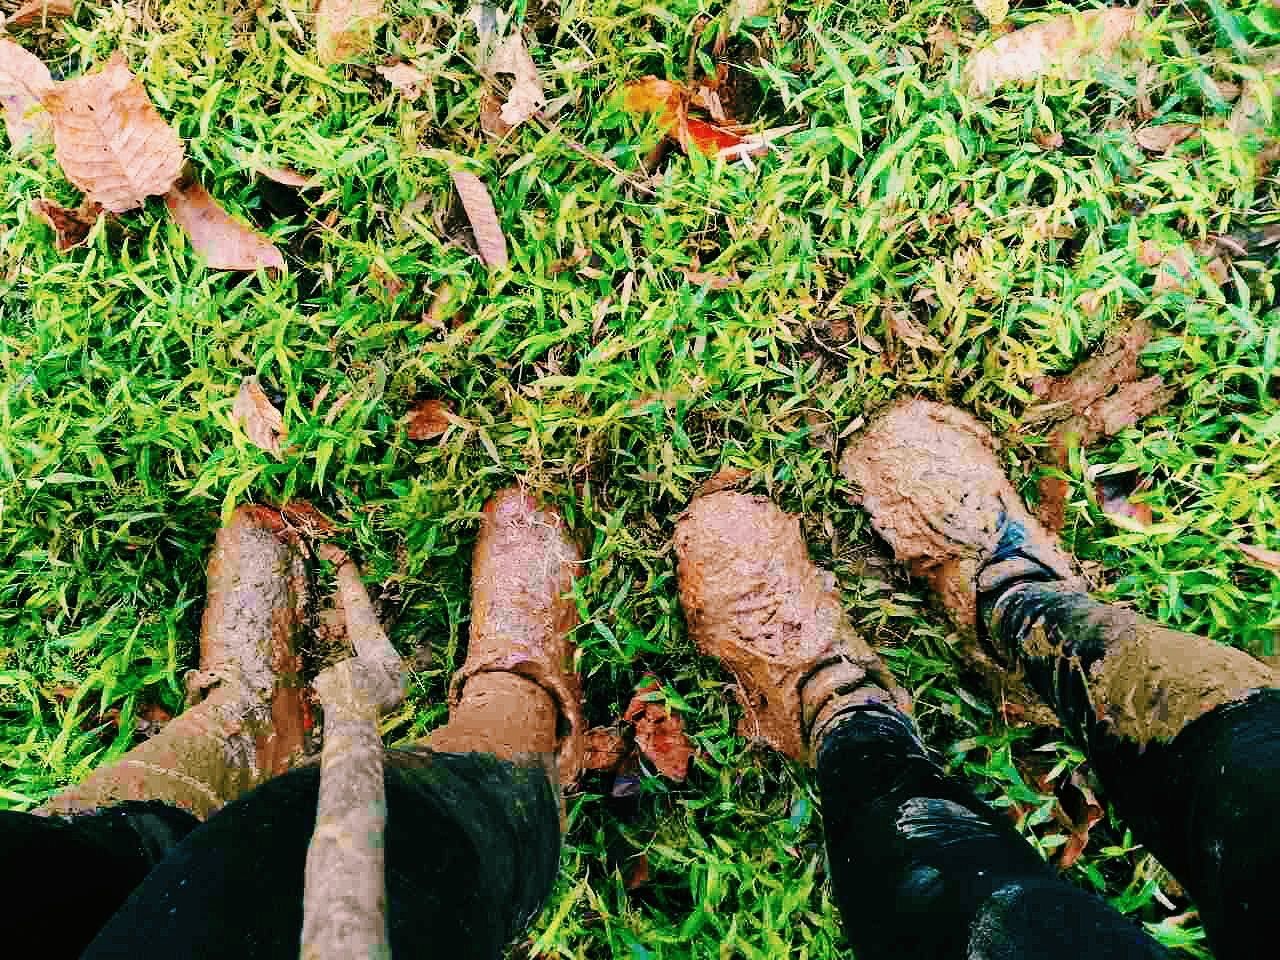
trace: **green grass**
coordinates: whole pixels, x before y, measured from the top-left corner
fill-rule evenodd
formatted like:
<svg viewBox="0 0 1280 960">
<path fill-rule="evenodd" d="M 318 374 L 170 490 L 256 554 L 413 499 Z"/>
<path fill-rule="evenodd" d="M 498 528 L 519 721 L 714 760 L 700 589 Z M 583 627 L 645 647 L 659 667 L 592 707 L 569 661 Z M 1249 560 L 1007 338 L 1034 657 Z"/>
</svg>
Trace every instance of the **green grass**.
<svg viewBox="0 0 1280 960">
<path fill-rule="evenodd" d="M 639 178 L 659 131 L 617 107 L 625 80 L 711 68 L 724 4 L 565 0 L 563 7 L 518 4 L 551 96 L 575 96 L 550 128 L 531 122 L 503 143 L 485 137 L 463 6 L 401 0 L 376 57 L 412 57 L 435 78 L 421 101 L 405 104 L 368 68 L 322 70 L 290 22 L 310 23 L 308 3 L 192 1 L 106 6 L 89 1 L 37 49 L 58 76 L 78 75 L 122 48 L 217 199 L 270 231 L 291 264 L 282 278 L 206 272 L 156 201 L 63 256 L 27 208 L 33 198 L 76 199 L 50 154 L 0 162 L 0 803 L 26 809 L 126 750 L 142 704 L 181 705 L 182 673 L 194 665 L 206 553 L 220 518 L 242 501 L 307 498 L 331 514 L 384 592 L 402 650 L 429 643 L 434 658 L 387 729 L 389 743 L 415 738 L 443 721 L 445 687 L 466 643 L 468 553 L 483 499 L 518 476 L 561 507 L 591 549 L 579 586 L 581 664 L 593 723 L 614 718 L 648 669 L 676 694 L 701 753 L 685 785 L 647 776 L 638 800 L 612 802 L 590 776 L 573 799 L 561 880 L 517 955 L 569 957 L 847 957 L 824 877 L 820 819 L 811 776 L 738 738 L 723 671 L 692 651 L 677 602 L 671 523 L 699 482 L 726 464 L 752 470 L 751 486 L 801 515 L 817 561 L 837 571 L 853 615 L 916 695 L 922 729 L 945 763 L 999 805 L 1019 805 L 1021 826 L 1048 855 L 1063 839 L 1035 773 L 1067 778 L 1083 759 L 1051 731 L 1011 728 L 976 686 L 960 678 L 947 624 L 886 559 L 834 467 L 844 429 L 893 397 L 916 392 L 966 405 L 1008 438 L 1004 458 L 1023 488 L 1032 492 L 1045 438 L 1019 423 L 1036 377 L 1070 368 L 1124 318 L 1143 314 L 1165 331 L 1143 359 L 1180 389 L 1174 406 L 1072 462 L 1067 537 L 1110 599 L 1260 654 L 1273 654 L 1280 612 L 1277 578 L 1221 546 L 1224 537 L 1280 548 L 1277 270 L 1268 250 L 1238 260 L 1226 285 L 1198 275 L 1189 292 L 1152 296 L 1152 275 L 1136 261 L 1138 241 L 1256 230 L 1275 219 L 1275 181 L 1253 175 L 1255 148 L 1223 129 L 1230 109 L 1213 87 L 1248 48 L 1275 44 L 1280 20 L 1267 2 L 1156 6 L 1146 32 L 1158 121 L 1202 123 L 1207 132 L 1163 157 L 1146 155 L 1109 121 L 1134 118 L 1135 79 L 1110 73 L 1085 83 L 1044 82 L 982 105 L 964 97 L 959 56 L 929 58 L 925 35 L 940 18 L 972 42 L 987 30 L 968 8 L 938 1 L 793 3 L 730 36 L 724 57 L 749 95 L 746 122 L 806 127 L 750 169 L 670 154 L 643 193 L 570 145 L 572 139 Z M 1197 922 L 1165 923 L 1188 903 L 1112 815 L 1070 874 L 1193 955 L 1206 955 Z M 470 254 L 447 170 L 463 160 L 490 184 L 514 256 L 511 271 L 491 274 Z M 1158 526 L 1145 535 L 1115 528 L 1092 500 L 1085 469 L 1123 464 L 1140 470 Z M 241 377 L 252 372 L 280 399 L 291 441 L 277 463 L 231 429 L 230 408 Z M 913 305 L 943 349 L 882 355 L 885 310 L 928 286 L 942 306 Z M 429 444 L 409 441 L 399 420 L 417 397 L 444 397 L 468 424 Z M 314 173 L 324 188 L 303 198 L 253 177 L 245 156 Z M 722 292 L 693 285 L 680 272 L 694 262 L 743 280 Z M 1041 238 L 1034 221 L 1041 209 L 1073 218 L 1071 239 Z M 629 894 L 621 881 L 629 857 L 646 851 L 652 881 Z M 423 319 L 427 303 L 449 288 L 444 329 Z M 1090 290 L 1107 292 L 1096 317 L 1072 308 Z M 1066 145 L 1048 153 L 1035 144 L 1038 130 L 1060 130 Z M 550 269 L 581 246 L 591 254 L 577 269 Z"/>
</svg>

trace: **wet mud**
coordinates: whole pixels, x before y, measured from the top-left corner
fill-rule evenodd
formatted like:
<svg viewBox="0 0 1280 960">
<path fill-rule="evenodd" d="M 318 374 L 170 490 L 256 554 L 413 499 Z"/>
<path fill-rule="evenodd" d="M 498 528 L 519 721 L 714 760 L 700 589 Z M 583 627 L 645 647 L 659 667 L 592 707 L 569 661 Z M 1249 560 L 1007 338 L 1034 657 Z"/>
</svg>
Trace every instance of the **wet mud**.
<svg viewBox="0 0 1280 960">
<path fill-rule="evenodd" d="M 451 721 L 431 736 L 432 748 L 447 750 L 469 749 L 508 755 L 527 743 L 546 750 L 545 730 L 551 730 L 562 784 L 575 780 L 582 766 L 585 726 L 580 682 L 574 663 L 575 649 L 568 635 L 580 622 L 571 591 L 581 555 L 557 512 L 540 508 L 532 497 L 515 487 L 496 494 L 487 502 L 474 551 L 472 570 L 472 615 L 467 658 L 451 684 Z"/>
<path fill-rule="evenodd" d="M 766 498 L 724 491 L 696 498 L 676 524 L 675 538 L 682 605 L 690 632 L 699 650 L 720 660 L 737 681 L 735 692 L 744 708 L 739 734 L 764 741 L 795 759 L 808 760 L 807 728 L 824 697 L 810 697 L 807 712 L 803 689 L 806 683 L 820 675 L 826 697 L 870 683 L 894 691 L 894 682 L 866 641 L 855 631 L 844 610 L 834 577 L 811 563 L 797 518 L 787 514 Z M 905 693 L 896 691 L 905 705 Z"/>
</svg>

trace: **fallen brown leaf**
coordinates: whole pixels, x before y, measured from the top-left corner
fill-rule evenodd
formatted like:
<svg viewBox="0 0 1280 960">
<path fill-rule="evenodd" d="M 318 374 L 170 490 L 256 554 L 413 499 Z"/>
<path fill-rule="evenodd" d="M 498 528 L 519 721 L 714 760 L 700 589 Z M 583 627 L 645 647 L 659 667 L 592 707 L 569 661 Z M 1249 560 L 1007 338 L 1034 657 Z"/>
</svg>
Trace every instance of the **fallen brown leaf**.
<svg viewBox="0 0 1280 960">
<path fill-rule="evenodd" d="M 407 431 L 410 439 L 420 441 L 433 439 L 445 433 L 451 424 L 452 411 L 446 402 L 436 399 L 430 399 L 419 402 L 412 408 L 406 418 Z"/>
<path fill-rule="evenodd" d="M 884 313 L 886 332 L 891 343 L 895 339 L 911 349 L 922 349 L 934 353 L 946 352 L 944 346 L 926 329 L 921 328 L 915 321 L 908 310 L 901 308 L 885 308 Z"/>
<path fill-rule="evenodd" d="M 0 101 L 11 148 L 16 153 L 24 153 L 47 142 L 51 134 L 51 119 L 41 107 L 42 99 L 53 89 L 54 83 L 47 67 L 42 61 L 19 45 L 0 36 Z"/>
<path fill-rule="evenodd" d="M 300 535 L 313 539 L 322 539 L 332 536 L 338 527 L 333 521 L 309 502 L 295 499 L 277 507 L 260 504 L 250 504 L 242 508 L 250 514 L 256 524 L 290 541 L 295 540 Z M 322 554 L 331 554 L 326 543 L 321 548 Z"/>
<path fill-rule="evenodd" d="M 1168 150 L 1199 132 L 1199 128 L 1195 124 L 1175 123 L 1144 127 L 1136 131 L 1134 135 L 1136 142 L 1146 150 L 1153 152 L 1164 152 Z"/>
<path fill-rule="evenodd" d="M 181 174 L 184 158 L 182 141 L 150 102 L 143 87 L 130 70 L 119 51 L 101 70 L 59 83 L 43 99 L 53 122 L 55 155 L 67 178 L 93 200 L 115 214 L 139 207 L 147 197 L 167 193 Z"/>
<path fill-rule="evenodd" d="M 28 0 L 3 21 L 4 29 L 9 30 L 44 24 L 71 16 L 74 12 L 74 0 Z"/>
<path fill-rule="evenodd" d="M 751 471 L 736 467 L 728 466 L 722 468 L 715 474 L 703 482 L 693 495 L 693 499 L 715 493 L 719 491 L 737 486 L 751 476 Z"/>
<path fill-rule="evenodd" d="M 506 243 L 490 192 L 482 180 L 473 174 L 463 171 L 453 171 L 451 175 L 474 235 L 480 257 L 489 267 L 502 268 L 508 266 L 509 258 Z"/>
<path fill-rule="evenodd" d="M 482 96 L 479 114 L 481 129 L 485 132 L 498 137 L 504 137 L 513 129 L 512 125 L 506 122 L 502 117 L 503 102 L 491 94 L 486 93 Z"/>
<path fill-rule="evenodd" d="M 770 140 L 792 131 L 790 127 L 775 131 L 768 140 L 760 133 L 751 141 L 737 133 L 707 121 L 688 116 L 692 93 L 682 85 L 652 75 L 627 83 L 623 93 L 623 107 L 631 113 L 654 113 L 663 132 L 687 153 L 693 148 L 709 156 L 723 155 L 730 159 L 735 155 L 757 155 L 768 151 Z"/>
<path fill-rule="evenodd" d="M 165 195 L 165 202 L 175 220 L 188 236 L 194 249 L 212 269 L 253 271 L 258 269 L 283 270 L 285 265 L 283 255 L 264 235 L 232 218 L 196 180 L 185 177 Z"/>
<path fill-rule="evenodd" d="M 1062 133 L 1058 131 L 1035 131 L 1034 136 L 1037 143 L 1042 149 L 1049 150 L 1053 150 L 1060 149 L 1064 144 L 1064 138 Z"/>
<path fill-rule="evenodd" d="M 1058 792 L 1059 808 L 1062 812 L 1062 818 L 1070 828 L 1069 838 L 1059 854 L 1057 864 L 1060 870 L 1065 870 L 1074 864 L 1086 849 L 1091 829 L 1104 817 L 1105 811 L 1080 770 L 1075 770 L 1066 786 Z"/>
<path fill-rule="evenodd" d="M 648 882 L 650 877 L 649 862 L 646 854 L 641 851 L 631 862 L 626 872 L 624 881 L 625 889 L 629 891 L 634 890 Z"/>
<path fill-rule="evenodd" d="M 476 59 L 478 69 L 486 78 L 493 80 L 500 76 L 510 76 L 512 80 L 510 90 L 499 112 L 502 121 L 512 127 L 520 125 L 542 108 L 547 102 L 541 78 L 520 30 L 512 29 L 504 35 L 500 30 L 499 17 L 496 9 L 486 4 L 476 4 L 468 15 L 476 25 L 479 38 L 479 46 Z"/>
<path fill-rule="evenodd" d="M 1280 551 L 1271 550 L 1246 543 L 1232 542 L 1232 545 L 1254 564 L 1276 572 L 1280 572 Z"/>
<path fill-rule="evenodd" d="M 412 102 L 421 96 L 425 88 L 430 82 L 431 77 L 411 64 L 401 63 L 376 66 L 375 71 L 389 82 L 393 89 L 399 92 L 404 100 Z"/>
<path fill-rule="evenodd" d="M 692 745 L 684 731 L 683 721 L 678 714 L 671 713 L 664 704 L 646 699 L 661 688 L 660 682 L 650 675 L 637 690 L 621 720 L 634 724 L 637 744 L 643 755 L 651 761 L 659 772 L 670 779 L 679 782 L 686 778 L 689 764 L 694 752 Z"/>
<path fill-rule="evenodd" d="M 47 224 L 55 233 L 55 246 L 62 253 L 77 246 L 84 242 L 102 212 L 102 207 L 86 200 L 78 209 L 67 208 L 48 200 L 38 199 L 32 202 L 31 207 L 33 214 Z"/>
<path fill-rule="evenodd" d="M 264 392 L 256 376 L 243 379 L 232 409 L 233 418 L 239 422 L 252 444 L 282 460 L 282 444 L 287 438 L 282 416 Z"/>
<path fill-rule="evenodd" d="M 741 279 L 735 270 L 725 274 L 719 274 L 691 268 L 679 268 L 681 272 L 691 284 L 707 287 L 712 290 L 724 290 L 736 286 L 741 283 Z"/>
<path fill-rule="evenodd" d="M 617 726 L 598 726 L 587 731 L 583 766 L 586 771 L 611 771 L 618 767 L 628 751 L 628 745 L 622 737 Z"/>
<path fill-rule="evenodd" d="M 965 68 L 970 96 L 988 96 L 1008 82 L 1027 83 L 1043 76 L 1055 76 L 1071 81 L 1083 79 L 1090 60 L 1103 61 L 1114 67 L 1125 67 L 1124 47 L 1135 32 L 1137 9 L 1123 7 L 1113 7 L 1076 14 L 1065 14 L 1013 31 L 973 54 Z"/>
<path fill-rule="evenodd" d="M 316 39 L 317 55 L 321 64 L 330 66 L 348 62 L 369 52 L 373 46 L 375 32 L 387 18 L 383 0 L 320 0 L 316 13 Z"/>
</svg>

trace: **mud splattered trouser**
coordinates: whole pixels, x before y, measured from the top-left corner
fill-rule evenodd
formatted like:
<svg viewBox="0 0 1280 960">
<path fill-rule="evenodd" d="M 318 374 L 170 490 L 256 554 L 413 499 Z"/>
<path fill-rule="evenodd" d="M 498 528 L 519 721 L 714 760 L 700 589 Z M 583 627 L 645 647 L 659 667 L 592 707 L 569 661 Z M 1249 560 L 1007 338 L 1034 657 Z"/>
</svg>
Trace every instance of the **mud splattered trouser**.
<svg viewBox="0 0 1280 960">
<path fill-rule="evenodd" d="M 1166 630 L 1057 584 L 1051 572 L 1024 555 L 1015 529 L 980 580 L 983 626 L 993 647 L 1021 666 L 1037 692 L 1055 709 L 1065 728 L 1086 750 L 1110 801 L 1137 837 L 1192 894 L 1218 960 L 1254 957 L 1273 937 L 1272 892 L 1280 866 L 1280 689 L 1265 689 L 1190 715 L 1171 738 L 1141 738 L 1143 725 L 1167 731 L 1178 718 L 1173 664 L 1138 661 L 1143 674 L 1129 692 L 1141 701 L 1105 704 L 1094 680 L 1098 661 L 1135 639 L 1134 630 L 1154 641 L 1208 652 L 1189 673 L 1190 680 L 1210 678 L 1217 667 L 1247 676 L 1267 668 L 1241 663 L 1238 652 L 1214 653 L 1206 641 Z M 891 958 L 1138 958 L 1167 956 L 1153 940 L 1097 897 L 1061 880 L 999 814 L 930 761 L 908 718 L 883 705 L 873 704 L 848 711 L 820 744 L 818 772 L 835 893 L 857 960 Z M 1110 718 L 1127 710 L 1133 723 L 1117 724 Z"/>
<path fill-rule="evenodd" d="M 140 958 L 261 958 L 297 960 L 302 922 L 303 866 L 315 819 L 319 770 L 308 766 L 269 781 L 202 823 L 186 812 L 157 803 L 132 803 L 68 821 L 0 811 L 0 896 L 10 942 L 29 941 L 41 957 Z M 517 767 L 487 755 L 390 752 L 387 769 L 387 907 L 393 956 L 496 960 L 546 900 L 556 877 L 560 844 L 559 804 L 544 770 Z"/>
</svg>

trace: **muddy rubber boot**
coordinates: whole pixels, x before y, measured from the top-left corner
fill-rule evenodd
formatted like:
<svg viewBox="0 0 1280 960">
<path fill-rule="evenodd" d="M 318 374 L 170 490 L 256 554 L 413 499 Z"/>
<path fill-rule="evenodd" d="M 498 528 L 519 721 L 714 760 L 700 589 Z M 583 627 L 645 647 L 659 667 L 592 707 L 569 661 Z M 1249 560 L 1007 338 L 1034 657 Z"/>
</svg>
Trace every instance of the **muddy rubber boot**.
<svg viewBox="0 0 1280 960">
<path fill-rule="evenodd" d="M 735 692 L 744 709 L 739 735 L 764 741 L 795 760 L 811 762 L 825 720 L 851 704 L 878 700 L 909 711 L 909 700 L 864 639 L 854 629 L 843 608 L 833 575 L 816 567 L 809 558 L 797 518 L 787 514 L 767 498 L 727 490 L 696 498 L 676 523 L 675 536 L 681 601 L 691 636 L 701 653 L 718 658 L 737 681 Z"/>
<path fill-rule="evenodd" d="M 302 754 L 306 708 L 296 641 L 305 613 L 306 577 L 298 544 L 264 526 L 262 508 L 240 507 L 218 534 L 208 562 L 208 587 L 200 641 L 200 668 L 186 677 L 193 696 L 208 695 L 167 724 L 161 732 L 50 801 L 39 812 L 47 814 L 83 813 L 126 800 L 158 800 L 183 808 L 204 819 L 251 788 L 286 769 Z"/>
<path fill-rule="evenodd" d="M 1025 576 L 1084 592 L 1086 587 L 1057 541 L 1027 510 L 996 458 L 996 442 L 988 429 L 971 415 L 953 406 L 912 398 L 893 405 L 859 434 L 841 459 L 841 474 L 857 487 L 872 524 L 912 575 L 924 579 L 961 633 L 966 661 L 986 680 L 998 702 L 1015 704 L 1018 714 L 1036 723 L 1056 725 L 1056 716 L 1027 685 L 1015 660 L 979 640 L 979 575 L 994 580 L 1000 575 Z M 990 563 L 1003 542 L 1007 556 L 993 569 Z"/>
<path fill-rule="evenodd" d="M 575 648 L 568 636 L 579 623 L 576 605 L 570 594 L 581 555 L 558 512 L 541 506 L 520 488 L 500 490 L 486 503 L 473 557 L 471 622 L 466 662 L 453 678 L 450 692 L 451 714 L 448 724 L 431 734 L 430 747 L 443 752 L 488 752 L 505 759 L 522 761 L 531 755 L 555 754 L 561 784 L 573 782 L 582 767 L 584 721 L 580 680 L 574 665 Z"/>
</svg>

